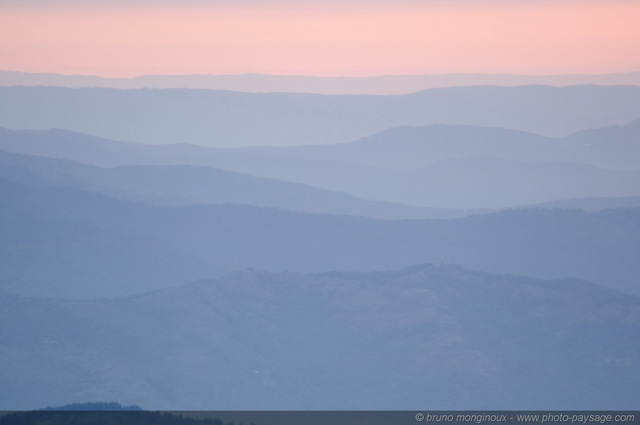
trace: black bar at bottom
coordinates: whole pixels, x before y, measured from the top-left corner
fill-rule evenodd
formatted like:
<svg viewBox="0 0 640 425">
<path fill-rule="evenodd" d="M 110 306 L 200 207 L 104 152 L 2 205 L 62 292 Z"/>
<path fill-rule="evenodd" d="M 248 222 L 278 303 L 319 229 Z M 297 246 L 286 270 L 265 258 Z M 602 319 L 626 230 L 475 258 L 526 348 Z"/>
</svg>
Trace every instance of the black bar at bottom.
<svg viewBox="0 0 640 425">
<path fill-rule="evenodd" d="M 251 425 L 419 425 L 444 424 L 491 425 L 542 425 L 547 424 L 580 425 L 599 425 L 606 424 L 629 425 L 640 425 L 640 411 L 436 411 L 425 410 L 421 411 L 36 411 L 0 412 L 0 425 L 56 425 L 60 424 L 87 425 Z"/>
</svg>

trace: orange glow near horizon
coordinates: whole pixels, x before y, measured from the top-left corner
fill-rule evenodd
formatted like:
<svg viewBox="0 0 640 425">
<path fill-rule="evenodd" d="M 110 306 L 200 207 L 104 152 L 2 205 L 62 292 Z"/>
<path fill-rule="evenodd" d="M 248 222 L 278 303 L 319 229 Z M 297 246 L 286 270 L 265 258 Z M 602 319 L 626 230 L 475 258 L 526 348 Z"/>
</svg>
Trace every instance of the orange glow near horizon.
<svg viewBox="0 0 640 425">
<path fill-rule="evenodd" d="M 71 74 L 90 74 L 108 77 L 129 77 L 145 74 L 222 74 L 259 73 L 289 75 L 358 76 L 401 74 L 472 73 L 509 73 L 530 74 L 578 73 L 591 74 L 640 70 L 640 2 L 618 1 L 603 2 L 541 1 L 469 3 L 463 6 L 440 3 L 385 7 L 375 3 L 369 7 L 296 7 L 283 4 L 278 7 L 229 7 L 195 6 L 176 8 L 115 7 L 99 9 L 8 9 L 0 13 L 0 69 Z"/>
</svg>

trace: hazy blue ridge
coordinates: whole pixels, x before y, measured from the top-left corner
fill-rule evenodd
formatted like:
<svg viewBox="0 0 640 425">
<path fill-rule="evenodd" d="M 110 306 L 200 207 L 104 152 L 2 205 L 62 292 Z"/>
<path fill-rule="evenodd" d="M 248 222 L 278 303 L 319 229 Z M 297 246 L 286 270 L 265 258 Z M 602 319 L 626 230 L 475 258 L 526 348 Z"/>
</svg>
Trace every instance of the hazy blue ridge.
<svg viewBox="0 0 640 425">
<path fill-rule="evenodd" d="M 160 205 L 177 205 L 234 203 L 304 212 L 353 215 L 385 219 L 456 218 L 489 211 L 488 206 L 493 208 L 532 205 L 547 208 L 573 208 L 594 211 L 610 208 L 640 207 L 640 173 L 631 171 L 607 170 L 588 165 L 571 162 L 516 161 L 482 157 L 445 160 L 430 167 L 408 172 L 388 173 L 370 188 L 389 187 L 388 195 L 369 190 L 371 197 L 404 199 L 413 203 L 450 204 L 466 207 L 457 209 L 412 206 L 407 204 L 366 200 L 344 193 L 277 179 L 259 177 L 205 166 L 183 165 L 133 165 L 103 168 L 66 160 L 7 152 L 0 149 L 0 178 L 36 186 L 74 188 L 126 199 Z M 58 146 L 61 154 L 65 144 L 57 140 L 50 147 Z M 26 151 L 35 137 L 22 142 Z M 280 160 L 266 155 L 265 164 Z M 364 174 L 372 183 L 377 180 Z M 25 132 L 8 132 L 12 136 Z M 88 139 L 85 148 L 93 145 Z M 328 169 L 331 163 L 324 159 Z M 149 160 L 153 157 L 149 148 Z"/>
<path fill-rule="evenodd" d="M 4 346 L 4 367 L 0 368 L 1 409 L 19 409 L 100 399 L 115 399 L 153 409 L 257 410 L 262 409 L 308 410 L 499 409 L 579 410 L 636 409 L 640 378 L 639 354 L 640 298 L 574 279 L 548 280 L 485 273 L 448 265 L 420 265 L 401 270 L 367 273 L 336 273 L 308 274 L 248 270 L 175 288 L 108 300 L 69 301 L 0 296 L 1 336 Z"/>
<path fill-rule="evenodd" d="M 184 88 L 230 90 L 246 92 L 294 92 L 328 94 L 390 94 L 409 93 L 429 88 L 480 85 L 493 85 L 510 86 L 534 84 L 542 84 L 563 86 L 580 84 L 625 85 L 640 85 L 640 72 L 635 72 L 595 75 L 545 75 L 541 76 L 498 74 L 453 74 L 431 75 L 393 75 L 369 77 L 331 77 L 275 75 L 261 74 L 219 75 L 143 75 L 130 78 L 108 78 L 89 75 L 65 75 L 49 73 L 34 73 L 0 70 L 0 86 L 48 86 L 71 87 L 96 87 L 126 89 L 143 88 Z"/>
<path fill-rule="evenodd" d="M 638 153 L 640 149 L 640 120 L 638 111 L 633 119 L 617 125 L 580 130 L 565 137 L 549 137 L 527 132 L 494 127 L 463 125 L 441 125 L 405 126 L 388 128 L 369 136 L 344 143 L 285 147 L 264 146 L 229 149 L 215 148 L 185 143 L 165 145 L 122 142 L 61 129 L 33 130 L 11 130 L 0 127 L 0 148 L 11 152 L 71 160 L 99 166 L 187 164 L 192 165 L 212 165 L 218 156 L 226 159 L 259 157 L 336 162 L 343 162 L 353 165 L 398 169 L 410 169 L 421 168 L 443 160 L 482 156 L 508 160 L 574 161 L 604 168 L 632 170 L 640 168 Z"/>
<path fill-rule="evenodd" d="M 244 174 L 209 167 L 181 165 L 145 166 L 123 166 L 115 168 L 102 168 L 65 160 L 11 153 L 0 150 L 0 178 L 20 183 L 46 187 L 75 188 L 125 199 L 163 205 L 215 204 L 232 203 L 279 208 L 293 211 L 366 216 L 380 218 L 448 218 L 464 216 L 467 212 L 450 209 L 426 208 L 377 201 L 366 201 L 344 193 L 274 179 L 260 178 Z"/>
<path fill-rule="evenodd" d="M 579 209 L 584 211 L 595 212 L 607 209 L 628 208 L 640 208 L 640 199 L 639 195 L 634 197 L 606 198 L 590 198 L 570 199 L 545 203 L 536 205 L 536 207 L 541 208 Z M 523 206 L 523 208 L 530 208 L 533 206 Z"/>
<path fill-rule="evenodd" d="M 363 199 L 399 203 L 426 208 L 493 209 L 559 201 L 565 199 L 607 197 L 618 198 L 640 196 L 640 120 L 625 125 L 579 132 L 567 138 L 551 138 L 504 129 L 461 126 L 438 126 L 394 128 L 356 142 L 326 146 L 306 146 L 291 148 L 214 149 L 189 145 L 153 146 L 109 141 L 62 131 L 0 131 L 0 148 L 12 152 L 68 159 L 101 166 L 136 165 L 188 165 L 207 166 L 259 177 L 288 181 L 349 194 Z M 282 186 L 275 192 L 264 188 L 266 183 L 244 177 L 244 184 L 232 185 L 227 174 L 228 189 L 224 194 L 229 202 L 239 202 L 318 212 L 332 212 L 389 218 L 454 217 L 464 212 L 419 209 L 385 204 L 363 203 L 345 197 L 307 190 L 301 196 L 300 187 Z M 129 168 L 128 175 L 122 176 L 126 170 L 111 171 L 119 176 L 106 182 L 107 174 L 102 174 L 100 192 L 176 202 L 209 202 L 216 197 L 211 179 L 223 173 L 205 172 L 176 173 L 175 167 L 163 175 L 156 169 Z M 44 181 L 58 182 L 62 177 L 57 173 Z M 275 181 L 268 187 L 275 188 Z"/>
<path fill-rule="evenodd" d="M 2 292 L 33 296 L 86 297 L 124 295 L 219 275 L 223 272 L 251 267 L 269 270 L 288 270 L 305 272 L 382 270 L 404 267 L 420 262 L 453 263 L 491 272 L 523 274 L 547 278 L 578 277 L 638 295 L 637 277 L 640 271 L 640 209 L 620 209 L 591 213 L 572 210 L 536 209 L 514 210 L 450 220 L 383 220 L 358 217 L 296 213 L 274 209 L 229 204 L 225 205 L 170 207 L 123 201 L 101 195 L 70 189 L 38 188 L 2 180 L 0 189 L 3 201 L 0 207 L 0 255 Z"/>
<path fill-rule="evenodd" d="M 444 160 L 471 157 L 493 157 L 506 160 L 529 161 L 559 161 L 583 163 L 605 168 L 632 170 L 640 168 L 640 119 L 636 118 L 623 124 L 596 128 L 589 127 L 564 137 L 549 137 L 533 133 L 504 128 L 466 125 L 437 125 L 392 127 L 363 138 L 351 142 L 328 145 L 311 145 L 288 147 L 259 147 L 237 148 L 236 152 L 252 153 L 275 157 L 340 161 L 361 165 L 400 169 L 410 169 L 421 168 Z"/>
<path fill-rule="evenodd" d="M 514 87 L 478 86 L 431 89 L 407 95 L 388 96 L 370 95 L 321 95 L 286 93 L 243 93 L 227 91 L 186 89 L 147 89 L 121 90 L 101 88 L 24 87 L 0 87 L 0 126 L 16 129 L 39 129 L 62 128 L 111 139 L 158 144 L 189 143 L 218 147 L 233 147 L 267 145 L 285 146 L 347 142 L 370 135 L 390 127 L 408 125 L 446 124 L 503 127 L 547 135 L 564 136 L 579 130 L 624 123 L 637 118 L 640 110 L 640 86 L 598 86 L 590 85 L 559 87 L 530 85 Z"/>
</svg>

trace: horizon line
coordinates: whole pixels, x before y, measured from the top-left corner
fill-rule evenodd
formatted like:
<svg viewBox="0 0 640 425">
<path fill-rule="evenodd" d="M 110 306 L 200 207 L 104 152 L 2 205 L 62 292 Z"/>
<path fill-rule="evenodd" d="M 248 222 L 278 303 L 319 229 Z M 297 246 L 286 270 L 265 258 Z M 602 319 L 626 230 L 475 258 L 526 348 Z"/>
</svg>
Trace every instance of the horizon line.
<svg viewBox="0 0 640 425">
<path fill-rule="evenodd" d="M 589 73 L 571 72 L 538 74 L 532 73 L 492 72 L 449 72 L 427 73 L 393 74 L 358 75 L 324 75 L 302 74 L 284 74 L 253 72 L 231 73 L 205 73 L 201 72 L 187 73 L 144 73 L 131 76 L 104 76 L 99 74 L 83 73 L 66 73 L 56 72 L 26 71 L 10 69 L 0 69 L 0 72 L 5 73 L 27 74 L 34 75 L 51 75 L 67 77 L 91 77 L 103 79 L 126 80 L 133 80 L 148 77 L 228 77 L 251 76 L 261 76 L 291 78 L 338 79 L 362 79 L 416 77 L 463 76 L 498 76 L 535 77 L 553 77 L 576 76 L 585 76 L 590 77 L 627 75 L 640 74 L 640 69 L 629 71 L 618 71 L 599 73 Z"/>
</svg>

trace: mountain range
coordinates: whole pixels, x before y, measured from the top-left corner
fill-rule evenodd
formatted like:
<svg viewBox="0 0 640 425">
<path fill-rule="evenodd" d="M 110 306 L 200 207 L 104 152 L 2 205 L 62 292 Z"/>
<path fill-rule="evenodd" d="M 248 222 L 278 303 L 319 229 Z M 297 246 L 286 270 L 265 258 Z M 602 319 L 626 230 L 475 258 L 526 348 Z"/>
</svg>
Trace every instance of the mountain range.
<svg viewBox="0 0 640 425">
<path fill-rule="evenodd" d="M 572 279 L 548 281 L 507 275 L 493 275 L 449 265 L 421 265 L 401 270 L 372 273 L 328 273 L 308 275 L 290 272 L 275 273 L 253 270 L 232 273 L 219 278 L 124 298 L 72 301 L 1 296 L 3 363 L 12 367 L 0 369 L 1 408 L 11 409 L 94 400 L 115 399 L 154 410 L 274 410 L 437 410 L 442 409 L 515 410 L 632 410 L 637 408 L 640 374 L 638 333 L 640 329 L 640 299 Z"/>
<path fill-rule="evenodd" d="M 594 75 L 548 75 L 536 76 L 501 74 L 452 74 L 430 75 L 394 75 L 371 77 L 332 77 L 292 76 L 257 74 L 227 75 L 143 75 L 131 78 L 109 78 L 87 75 L 68 75 L 45 73 L 32 73 L 0 70 L 0 86 L 52 86 L 76 88 L 85 87 L 95 87 L 125 89 L 158 88 L 182 88 L 224 90 L 244 92 L 290 92 L 339 95 L 344 94 L 393 95 L 410 93 L 432 88 L 488 85 L 503 86 L 540 85 L 562 86 L 591 84 L 604 85 L 640 85 L 640 72 Z"/>
<path fill-rule="evenodd" d="M 92 188 L 106 194 L 170 202 L 214 203 L 235 202 L 313 212 L 363 215 L 384 218 L 454 218 L 474 211 L 555 202 L 568 199 L 604 197 L 616 198 L 640 196 L 640 119 L 625 125 L 579 132 L 564 138 L 552 138 L 506 129 L 463 126 L 436 126 L 392 128 L 367 138 L 344 144 L 279 148 L 275 147 L 220 149 L 185 144 L 175 145 L 147 145 L 113 141 L 60 130 L 36 131 L 13 131 L 0 128 L 0 148 L 12 152 L 78 161 L 102 167 L 136 165 L 109 171 L 84 168 L 82 173 L 74 164 L 48 162 L 49 171 L 44 167 L 45 159 L 40 159 L 34 170 L 41 174 L 40 181 L 80 188 Z M 15 166 L 3 174 L 6 178 L 29 182 L 24 170 L 26 157 L 22 157 L 22 177 L 15 177 L 18 157 L 4 164 Z M 175 165 L 205 166 L 219 169 L 209 170 Z M 43 178 L 55 172 L 57 179 Z M 253 176 L 239 176 L 229 171 Z"/>
<path fill-rule="evenodd" d="M 252 176 L 208 167 L 181 165 L 147 166 L 124 166 L 113 168 L 102 168 L 70 161 L 27 155 L 13 154 L 0 150 L 0 178 L 22 183 L 46 187 L 74 188 L 109 195 L 117 198 L 162 205 L 222 204 L 231 203 L 278 208 L 292 211 L 352 215 L 379 218 L 452 218 L 467 215 L 467 211 L 439 208 L 425 208 L 380 201 L 366 201 L 347 194 L 280 180 Z"/>
<path fill-rule="evenodd" d="M 123 90 L 100 88 L 26 87 L 0 87 L 0 127 L 40 130 L 59 128 L 117 140 L 156 144 L 189 143 L 214 147 L 285 146 L 349 142 L 395 126 L 421 126 L 431 124 L 470 125 L 507 128 L 551 136 L 565 136 L 575 131 L 626 123 L 637 118 L 640 107 L 640 86 L 584 86 L 561 87 L 537 86 L 500 87 L 494 86 L 478 86 L 431 89 L 405 95 L 386 96 L 374 95 L 321 95 L 294 93 L 245 93 L 226 91 L 186 89 L 149 89 Z"/>
<path fill-rule="evenodd" d="M 310 145 L 291 147 L 264 147 L 240 148 L 233 151 L 276 157 L 309 160 L 339 161 L 357 165 L 397 169 L 413 169 L 425 167 L 444 160 L 474 157 L 492 157 L 503 160 L 530 161 L 577 162 L 604 168 L 627 170 L 640 170 L 640 118 L 624 124 L 581 130 L 564 137 L 548 137 L 526 132 L 503 128 L 462 125 L 432 125 L 416 127 L 408 126 L 389 128 L 370 136 L 347 143 L 328 145 Z"/>
<path fill-rule="evenodd" d="M 3 202 L 0 210 L 2 221 L 0 291 L 19 295 L 64 298 L 84 298 L 125 295 L 174 285 L 249 267 L 274 271 L 289 270 L 302 272 L 383 270 L 404 267 L 423 262 L 452 263 L 490 272 L 530 275 L 546 278 L 577 277 L 638 295 L 637 276 L 640 271 L 640 209 L 621 209 L 590 213 L 573 210 L 524 209 L 445 220 L 384 220 L 355 217 L 301 213 L 239 205 L 160 206 L 120 200 L 74 189 L 44 188 L 3 181 L 0 186 Z"/>
<path fill-rule="evenodd" d="M 0 410 L 115 402 L 150 409 L 415 410 L 637 410 L 640 391 L 640 285 L 640 89 L 634 75 L 529 77 L 456 75 L 384 77 L 358 80 L 263 76 L 160 76 L 115 81 L 83 76 L 35 75 L 0 72 L 0 279 Z M 465 87 L 433 88 L 406 94 L 326 95 L 294 92 L 314 85 L 327 92 L 344 85 L 358 92 L 384 82 L 391 91 L 417 84 L 446 84 L 454 80 Z M 172 85 L 242 84 L 263 93 L 165 87 Z M 117 87 L 15 86 L 14 81 Z M 609 77 L 630 78 L 630 86 L 608 85 Z M 269 87 L 282 87 L 289 93 L 272 93 Z M 562 86 L 520 85 L 524 81 Z M 131 84 L 164 87 L 133 89 Z M 580 81 L 603 85 L 570 85 Z"/>
<path fill-rule="evenodd" d="M 11 152 L 65 159 L 101 166 L 136 165 L 162 165 L 173 164 L 223 166 L 227 162 L 233 165 L 241 155 L 267 161 L 271 158 L 292 159 L 312 162 L 330 161 L 333 167 L 343 163 L 355 166 L 389 169 L 414 169 L 428 166 L 443 160 L 483 156 L 506 160 L 531 161 L 579 162 L 603 168 L 626 170 L 640 169 L 640 118 L 623 124 L 577 131 L 565 137 L 551 137 L 503 128 L 460 125 L 430 125 L 418 127 L 405 126 L 389 128 L 370 136 L 344 143 L 325 145 L 310 145 L 291 147 L 214 148 L 186 143 L 166 145 L 123 142 L 61 129 L 37 130 L 12 130 L 0 127 L 0 148 Z"/>
</svg>

